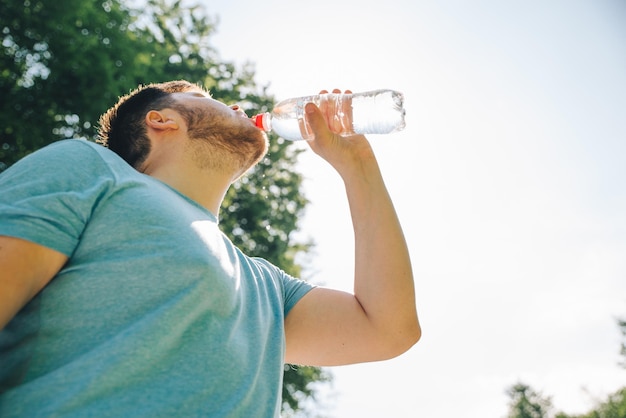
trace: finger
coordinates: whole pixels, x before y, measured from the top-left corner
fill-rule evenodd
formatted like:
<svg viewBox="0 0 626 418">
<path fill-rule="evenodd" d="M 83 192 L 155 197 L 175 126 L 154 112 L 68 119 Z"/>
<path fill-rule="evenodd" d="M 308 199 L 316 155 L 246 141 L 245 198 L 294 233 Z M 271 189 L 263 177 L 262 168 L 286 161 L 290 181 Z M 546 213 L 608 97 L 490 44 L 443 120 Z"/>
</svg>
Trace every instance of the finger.
<svg viewBox="0 0 626 418">
<path fill-rule="evenodd" d="M 339 106 L 342 102 L 341 98 L 341 94 L 338 89 L 333 90 L 333 94 L 328 107 L 326 117 L 327 122 L 330 129 L 333 133 L 340 133 L 344 130 L 343 121 L 343 109 Z"/>
<path fill-rule="evenodd" d="M 313 103 L 307 103 L 305 106 L 306 122 L 309 126 L 313 134 L 313 139 L 316 139 L 328 133 L 329 130 L 324 117 L 320 109 Z"/>
<path fill-rule="evenodd" d="M 314 103 L 310 102 L 305 104 L 305 111 L 307 120 L 312 127 L 318 127 L 321 125 L 325 125 L 324 119 L 320 109 L 314 104 Z"/>
</svg>

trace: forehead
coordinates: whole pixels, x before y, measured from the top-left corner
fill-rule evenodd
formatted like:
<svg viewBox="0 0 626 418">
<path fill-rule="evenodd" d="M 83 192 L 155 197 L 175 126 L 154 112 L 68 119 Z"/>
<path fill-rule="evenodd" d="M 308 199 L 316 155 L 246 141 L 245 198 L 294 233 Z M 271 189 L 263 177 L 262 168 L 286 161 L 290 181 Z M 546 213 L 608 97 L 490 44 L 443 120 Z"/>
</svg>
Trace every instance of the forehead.
<svg viewBox="0 0 626 418">
<path fill-rule="evenodd" d="M 180 103 L 184 103 L 198 105 L 210 105 L 214 106 L 218 105 L 222 103 L 212 98 L 209 92 L 206 91 L 199 88 L 200 89 L 188 90 L 190 91 L 172 93 L 170 96 Z"/>
<path fill-rule="evenodd" d="M 172 93 L 172 96 L 177 97 L 195 97 L 208 98 L 212 98 L 211 94 L 203 89 L 199 87 L 196 89 L 192 89 L 185 91 Z"/>
<path fill-rule="evenodd" d="M 189 107 L 198 108 L 214 111 L 224 111 L 229 108 L 227 105 L 212 98 L 209 92 L 199 88 L 183 92 L 172 93 L 172 97 L 179 103 Z"/>
</svg>

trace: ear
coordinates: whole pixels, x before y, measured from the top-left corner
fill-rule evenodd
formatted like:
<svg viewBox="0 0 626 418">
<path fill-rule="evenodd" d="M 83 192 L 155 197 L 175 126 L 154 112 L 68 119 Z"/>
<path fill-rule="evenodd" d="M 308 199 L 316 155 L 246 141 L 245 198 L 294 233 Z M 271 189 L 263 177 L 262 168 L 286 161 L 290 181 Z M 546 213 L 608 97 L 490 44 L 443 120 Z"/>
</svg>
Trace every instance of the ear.
<svg viewBox="0 0 626 418">
<path fill-rule="evenodd" d="M 167 112 L 151 110 L 146 114 L 145 120 L 148 127 L 159 131 L 172 130 L 176 130 L 180 128 L 176 120 L 168 115 Z"/>
</svg>

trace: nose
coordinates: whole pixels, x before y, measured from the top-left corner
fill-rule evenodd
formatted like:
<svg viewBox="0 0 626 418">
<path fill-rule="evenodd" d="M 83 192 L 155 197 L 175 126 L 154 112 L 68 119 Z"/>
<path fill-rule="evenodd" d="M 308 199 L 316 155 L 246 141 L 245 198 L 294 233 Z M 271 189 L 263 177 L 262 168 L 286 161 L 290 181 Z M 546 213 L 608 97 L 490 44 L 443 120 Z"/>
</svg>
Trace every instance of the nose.
<svg viewBox="0 0 626 418">
<path fill-rule="evenodd" d="M 233 111 L 237 112 L 240 116 L 244 117 L 248 117 L 247 116 L 245 112 L 240 106 L 235 104 L 236 105 L 231 105 L 230 107 Z"/>
</svg>

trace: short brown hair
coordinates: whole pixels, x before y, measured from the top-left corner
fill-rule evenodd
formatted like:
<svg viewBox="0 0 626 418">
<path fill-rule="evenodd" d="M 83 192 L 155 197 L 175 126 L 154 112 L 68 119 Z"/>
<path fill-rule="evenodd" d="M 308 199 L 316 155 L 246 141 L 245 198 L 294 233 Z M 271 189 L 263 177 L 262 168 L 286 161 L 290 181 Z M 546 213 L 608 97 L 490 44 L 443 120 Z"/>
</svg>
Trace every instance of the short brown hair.
<svg viewBox="0 0 626 418">
<path fill-rule="evenodd" d="M 192 91 L 205 91 L 199 86 L 184 80 L 156 83 L 140 86 L 126 95 L 121 97 L 116 104 L 100 117 L 99 122 L 97 142 L 107 147 L 116 153 L 133 167 L 138 168 L 146 158 L 150 150 L 150 144 L 144 119 L 146 114 L 151 110 L 161 110 L 165 108 L 177 109 L 176 101 L 171 97 L 172 93 Z"/>
</svg>

